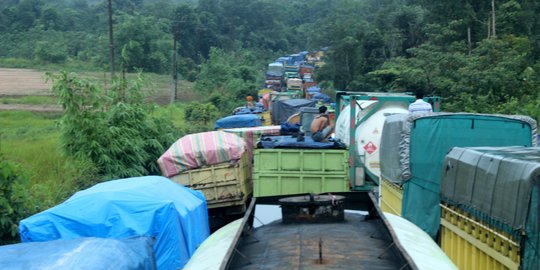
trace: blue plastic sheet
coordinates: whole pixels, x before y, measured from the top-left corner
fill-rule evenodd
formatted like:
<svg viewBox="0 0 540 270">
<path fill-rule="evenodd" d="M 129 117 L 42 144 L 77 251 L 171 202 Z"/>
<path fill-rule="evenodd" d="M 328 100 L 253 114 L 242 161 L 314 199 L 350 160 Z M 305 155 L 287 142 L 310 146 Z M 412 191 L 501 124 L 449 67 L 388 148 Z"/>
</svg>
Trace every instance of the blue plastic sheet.
<svg viewBox="0 0 540 270">
<path fill-rule="evenodd" d="M 310 93 L 315 92 L 320 92 L 321 90 L 322 89 L 318 86 L 310 86 L 312 87 L 308 87 L 307 91 Z"/>
<path fill-rule="evenodd" d="M 44 269 L 67 270 L 77 269 L 96 270 L 102 270 L 106 269 L 117 270 L 152 270 L 156 269 L 156 264 L 154 254 L 152 247 L 152 239 L 145 237 L 136 237 L 138 238 L 124 239 L 84 238 L 65 240 L 59 240 L 44 242 L 23 243 L 19 244 L 0 246 L 0 265 L 1 269 L 21 270 L 34 269 Z"/>
<path fill-rule="evenodd" d="M 300 132 L 300 129 L 301 125 L 299 124 L 286 123 L 282 123 L 280 126 L 280 134 L 283 135 L 291 135 Z"/>
<path fill-rule="evenodd" d="M 275 60 L 275 62 L 279 62 L 284 64 L 288 63 L 289 57 L 279 57 L 279 58 Z"/>
<path fill-rule="evenodd" d="M 291 148 L 314 149 L 346 149 L 346 146 L 342 142 L 338 140 L 330 139 L 326 142 L 316 142 L 309 136 L 303 136 L 301 134 L 299 139 L 297 134 L 293 136 L 263 136 L 258 144 L 258 148 Z"/>
<path fill-rule="evenodd" d="M 261 117 L 254 114 L 243 114 L 241 115 L 234 115 L 225 117 L 217 120 L 214 126 L 215 130 L 222 128 L 230 128 L 253 127 L 262 126 Z"/>
<path fill-rule="evenodd" d="M 78 192 L 61 204 L 25 219 L 20 222 L 19 229 L 22 242 L 38 242 L 62 239 L 73 239 L 85 237 L 118 238 L 124 238 L 138 236 L 146 236 L 155 238 L 154 248 L 158 269 L 180 269 L 189 259 L 196 249 L 209 236 L 209 231 L 207 207 L 205 199 L 201 192 L 192 190 L 175 183 L 168 179 L 160 176 L 147 176 L 110 181 L 98 184 L 88 189 Z"/>
<path fill-rule="evenodd" d="M 264 112 L 265 110 L 265 109 L 262 104 L 256 102 L 255 107 L 249 108 L 251 107 L 241 107 L 234 111 L 234 115 L 253 114 L 259 114 Z"/>
<path fill-rule="evenodd" d="M 310 98 L 313 100 L 322 101 L 324 103 L 328 103 L 332 102 L 332 100 L 328 95 L 321 93 L 314 93 L 312 97 Z"/>
</svg>

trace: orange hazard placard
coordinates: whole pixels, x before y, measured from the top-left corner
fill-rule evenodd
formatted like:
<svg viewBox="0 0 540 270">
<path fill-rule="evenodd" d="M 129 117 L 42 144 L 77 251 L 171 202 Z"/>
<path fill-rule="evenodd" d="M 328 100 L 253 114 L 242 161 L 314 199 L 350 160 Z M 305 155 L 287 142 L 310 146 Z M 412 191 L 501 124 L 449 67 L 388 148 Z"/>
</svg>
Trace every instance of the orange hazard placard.
<svg viewBox="0 0 540 270">
<path fill-rule="evenodd" d="M 377 148 L 371 141 L 369 142 L 363 147 L 366 151 L 367 153 L 371 154 L 378 149 Z"/>
</svg>

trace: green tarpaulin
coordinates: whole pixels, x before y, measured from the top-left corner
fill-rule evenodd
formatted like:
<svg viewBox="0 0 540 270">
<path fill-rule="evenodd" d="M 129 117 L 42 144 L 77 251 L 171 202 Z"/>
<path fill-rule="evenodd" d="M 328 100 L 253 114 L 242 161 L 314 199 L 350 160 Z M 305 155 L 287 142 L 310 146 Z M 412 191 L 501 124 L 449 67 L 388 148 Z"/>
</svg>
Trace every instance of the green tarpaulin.
<svg viewBox="0 0 540 270">
<path fill-rule="evenodd" d="M 453 147 L 482 146 L 531 146 L 536 137 L 536 122 L 531 117 L 456 113 L 434 113 L 421 115 L 402 114 L 387 117 L 383 130 L 381 146 L 381 175 L 395 183 L 403 185 L 402 216 L 411 221 L 435 238 L 439 229 L 440 221 L 439 195 L 441 174 L 444 157 Z"/>
</svg>

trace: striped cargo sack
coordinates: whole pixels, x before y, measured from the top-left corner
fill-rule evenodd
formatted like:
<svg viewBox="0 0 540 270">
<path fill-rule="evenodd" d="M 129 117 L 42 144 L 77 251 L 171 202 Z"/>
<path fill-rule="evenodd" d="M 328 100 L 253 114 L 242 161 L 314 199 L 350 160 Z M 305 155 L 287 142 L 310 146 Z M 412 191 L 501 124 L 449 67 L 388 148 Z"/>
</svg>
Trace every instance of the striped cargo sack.
<svg viewBox="0 0 540 270">
<path fill-rule="evenodd" d="M 256 146 L 259 139 L 262 135 L 280 135 L 281 126 L 269 126 L 253 127 L 239 128 L 223 129 L 222 131 L 230 133 L 238 134 L 240 136 L 246 141 L 248 155 L 251 162 L 253 159 L 253 151 Z"/>
<path fill-rule="evenodd" d="M 157 161 L 160 167 L 163 176 L 169 177 L 177 175 L 185 171 L 198 168 L 205 166 L 213 165 L 229 161 L 238 161 L 246 150 L 246 143 L 242 138 L 234 134 L 220 131 L 207 132 L 187 135 L 176 141 Z"/>
</svg>

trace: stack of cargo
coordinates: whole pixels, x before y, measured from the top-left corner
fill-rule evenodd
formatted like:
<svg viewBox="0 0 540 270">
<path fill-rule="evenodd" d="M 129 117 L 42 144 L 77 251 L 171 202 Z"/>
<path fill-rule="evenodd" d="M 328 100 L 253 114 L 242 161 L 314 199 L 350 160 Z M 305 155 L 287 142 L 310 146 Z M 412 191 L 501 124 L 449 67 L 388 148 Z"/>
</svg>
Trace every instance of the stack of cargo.
<svg viewBox="0 0 540 270">
<path fill-rule="evenodd" d="M 238 135 L 244 139 L 246 143 L 247 154 L 250 160 L 250 166 L 253 159 L 253 151 L 256 147 L 258 141 L 261 136 L 266 136 L 279 135 L 281 127 L 277 125 L 272 126 L 254 127 L 239 128 L 223 129 L 222 131 Z"/>
<path fill-rule="evenodd" d="M 88 189 L 80 191 L 61 204 L 22 220 L 18 226 L 22 242 L 40 242 L 58 240 L 81 239 L 91 237 L 118 239 L 145 236 L 150 238 L 158 269 L 182 269 L 197 248 L 209 235 L 209 228 L 207 207 L 202 193 L 181 186 L 164 177 L 156 176 L 147 176 L 116 180 L 100 183 Z M 118 269 L 123 263 L 127 266 L 136 263 L 145 263 L 149 268 L 136 264 L 134 268 L 126 269 L 151 269 L 151 258 L 146 250 L 144 240 L 127 242 L 90 240 L 82 242 L 63 242 L 64 247 L 71 246 L 74 250 L 64 249 L 65 253 L 53 255 L 52 250 L 42 250 L 42 257 L 38 259 L 46 262 L 54 256 L 60 260 L 49 268 L 38 264 L 34 268 L 27 265 L 20 269 Z M 51 248 L 59 251 L 62 249 L 52 244 L 36 246 L 34 250 Z M 86 256 L 75 256 L 81 252 L 86 252 Z M 0 263 L 2 269 L 9 269 L 6 265 Z M 125 248 L 128 244 L 136 250 Z M 29 253 L 31 245 L 24 248 Z M 117 258 L 110 258 L 112 253 Z M 98 250 L 91 250 L 91 246 Z M 105 254 L 106 249 L 110 254 Z M 74 267 L 69 267 L 68 262 Z"/>
<path fill-rule="evenodd" d="M 315 101 L 304 99 L 297 98 L 295 99 L 279 100 L 271 103 L 271 111 L 272 123 L 278 125 L 286 122 L 289 117 L 299 112 L 300 108 L 307 107 L 315 107 L 316 103 Z"/>
<path fill-rule="evenodd" d="M 444 160 L 445 168 L 442 175 L 441 188 L 442 209 L 441 218 L 441 247 L 450 258 L 462 269 L 540 269 L 540 158 L 540 149 L 523 147 L 480 147 L 462 148 L 456 147 L 449 152 Z"/>
<path fill-rule="evenodd" d="M 404 114 L 387 116 L 383 129 L 380 148 L 381 176 L 382 180 L 381 191 L 381 209 L 402 216 L 411 221 L 435 238 L 439 230 L 440 220 L 440 186 L 441 172 L 444 173 L 444 157 L 452 147 L 487 146 L 532 146 L 536 138 L 536 121 L 529 117 L 456 113 L 434 113 L 422 115 Z"/>
<path fill-rule="evenodd" d="M 246 108 L 247 112 L 246 114 L 240 114 L 232 115 L 221 118 L 216 121 L 214 125 L 214 129 L 217 130 L 227 128 L 255 127 L 262 126 L 262 118 L 260 115 L 263 111 L 263 109 L 257 110 L 257 111 Z M 260 113 L 254 113 L 259 111 Z"/>
<path fill-rule="evenodd" d="M 252 192 L 252 187 L 250 179 L 250 160 L 247 154 L 245 141 L 239 135 L 221 131 L 214 131 L 187 135 L 177 141 L 157 160 L 163 175 L 178 183 L 191 188 L 202 191 L 208 204 L 209 209 L 224 207 L 231 207 L 238 208 L 241 213 L 244 209 L 246 201 Z"/>
<path fill-rule="evenodd" d="M 321 88 L 315 85 L 316 86 L 311 86 L 306 88 L 306 99 L 311 99 L 313 95 L 318 94 L 316 93 L 321 93 Z"/>
</svg>

